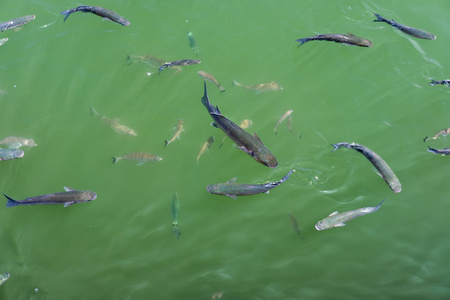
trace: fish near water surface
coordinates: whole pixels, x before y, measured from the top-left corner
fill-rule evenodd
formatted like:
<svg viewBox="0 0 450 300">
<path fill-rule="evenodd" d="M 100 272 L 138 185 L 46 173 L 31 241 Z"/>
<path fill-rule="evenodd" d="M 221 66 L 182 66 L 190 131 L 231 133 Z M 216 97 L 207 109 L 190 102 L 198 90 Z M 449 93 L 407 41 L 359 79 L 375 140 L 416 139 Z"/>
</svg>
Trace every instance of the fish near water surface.
<svg viewBox="0 0 450 300">
<path fill-rule="evenodd" d="M 0 32 L 18 27 L 23 25 L 35 19 L 35 16 L 33 15 L 29 15 L 14 19 L 11 20 L 0 24 Z M 6 38 L 6 40 L 5 43 L 7 40 Z"/>
<path fill-rule="evenodd" d="M 296 41 L 301 43 L 297 46 L 299 47 L 305 43 L 311 41 L 329 41 L 351 45 L 353 45 L 363 47 L 370 47 L 374 44 L 371 41 L 354 35 L 350 33 L 345 33 L 347 34 L 321 34 L 309 37 L 298 39 Z"/>
<path fill-rule="evenodd" d="M 274 81 L 272 81 L 267 83 L 248 85 L 240 84 L 240 83 L 234 80 L 233 79 L 232 84 L 235 86 L 243 87 L 243 88 L 256 91 L 257 93 L 271 91 L 282 90 L 283 88 L 278 82 Z"/>
<path fill-rule="evenodd" d="M 194 37 L 192 33 L 193 32 L 188 31 L 187 36 L 188 36 L 189 44 L 191 48 L 198 57 L 199 51 L 199 50 Z"/>
<path fill-rule="evenodd" d="M 167 146 L 168 145 L 177 139 L 179 139 L 181 133 L 184 131 L 183 126 L 184 121 L 183 119 L 179 119 L 175 128 L 176 131 L 173 137 L 169 140 L 165 140 L 165 145 L 163 146 Z"/>
<path fill-rule="evenodd" d="M 236 183 L 236 177 L 230 180 L 225 183 L 212 184 L 207 186 L 207 191 L 212 194 L 223 195 L 236 199 L 238 195 L 241 196 L 252 195 L 262 193 L 268 193 L 272 189 L 276 187 L 288 179 L 290 175 L 294 170 L 292 170 L 280 180 L 276 182 L 271 182 L 264 184 L 240 184 Z"/>
<path fill-rule="evenodd" d="M 276 135 L 277 133 L 276 128 L 277 128 L 279 124 L 285 120 L 287 118 L 289 118 L 290 121 L 292 118 L 291 113 L 292 115 L 293 110 L 289 110 L 285 112 L 280 118 L 277 122 L 273 129 Z M 291 131 L 292 131 L 292 130 L 291 126 L 289 126 Z M 289 121 L 288 125 L 292 124 Z"/>
<path fill-rule="evenodd" d="M 161 161 L 163 158 L 159 156 L 147 153 L 139 152 L 132 152 L 134 153 L 129 153 L 122 156 L 116 157 L 111 157 L 113 158 L 113 162 L 114 164 L 118 162 L 120 160 L 134 160 L 140 162 L 137 164 L 138 166 L 148 161 Z"/>
<path fill-rule="evenodd" d="M 427 136 L 424 140 L 425 143 L 428 139 L 433 139 L 433 140 L 437 139 L 440 135 L 444 135 L 444 136 L 449 134 L 450 132 L 450 128 L 445 128 L 447 129 L 444 129 L 440 131 L 434 136 L 430 138 L 428 137 Z"/>
<path fill-rule="evenodd" d="M 274 155 L 270 151 L 262 142 L 256 134 L 251 135 L 222 115 L 218 108 L 213 106 L 209 101 L 207 93 L 206 82 L 204 82 L 204 95 L 201 100 L 208 111 L 211 117 L 214 121 L 212 125 L 219 128 L 235 142 L 239 149 L 245 152 L 254 158 L 258 162 L 269 167 L 274 168 L 278 165 L 278 163 Z"/>
<path fill-rule="evenodd" d="M 92 6 L 79 6 L 77 7 L 72 9 L 66 10 L 60 13 L 61 14 L 65 16 L 64 21 L 73 13 L 78 12 L 91 13 L 120 24 L 124 26 L 126 26 L 130 25 L 130 21 L 123 17 L 118 14 L 112 10 L 100 7 Z"/>
<path fill-rule="evenodd" d="M 37 146 L 33 139 L 28 139 L 21 137 L 8 137 L 1 140 L 0 139 L 0 144 L 5 145 L 9 148 L 19 148 L 23 146 L 34 147 L 32 146 Z"/>
<path fill-rule="evenodd" d="M 5 273 L 1 275 L 0 276 L 0 286 L 2 285 L 9 279 L 10 275 L 9 273 Z"/>
<path fill-rule="evenodd" d="M 347 225 L 344 223 L 357 217 L 363 216 L 377 211 L 385 200 L 383 200 L 380 204 L 375 207 L 366 207 L 353 210 L 340 213 L 336 211 L 332 213 L 327 217 L 319 221 L 315 226 L 318 231 L 329 229 L 335 227 L 341 227 Z"/>
<path fill-rule="evenodd" d="M 331 151 L 334 151 L 342 147 L 353 149 L 363 154 L 375 167 L 378 170 L 379 174 L 385 181 L 394 192 L 397 193 L 401 192 L 402 188 L 399 180 L 395 174 L 386 162 L 377 154 L 373 151 L 366 147 L 355 143 L 350 144 L 345 142 L 341 143 L 331 144 L 335 148 Z"/>
<path fill-rule="evenodd" d="M 19 201 L 15 200 L 4 194 L 4 195 L 8 200 L 6 204 L 7 207 L 12 207 L 22 205 L 27 205 L 50 204 L 64 204 L 64 207 L 67 207 L 73 204 L 91 201 L 96 199 L 97 196 L 95 192 L 82 190 L 75 190 L 68 187 L 63 188 L 67 191 L 56 193 L 48 194 L 31 197 Z"/>
<path fill-rule="evenodd" d="M 202 71 L 197 71 L 198 75 L 200 76 L 205 80 L 212 82 L 219 88 L 220 92 L 224 92 L 225 90 L 225 88 L 210 74 L 206 72 Z"/>
<path fill-rule="evenodd" d="M 202 62 L 199 60 L 185 59 L 183 60 L 179 60 L 171 62 L 168 62 L 164 64 L 158 69 L 160 74 L 162 70 L 166 68 L 170 68 L 174 66 L 185 66 L 189 65 L 198 64 Z"/>
<path fill-rule="evenodd" d="M 439 149 L 433 148 L 429 146 L 428 147 L 427 151 L 432 153 L 444 155 L 449 155 L 450 153 L 450 148 Z"/>
<path fill-rule="evenodd" d="M 111 128 L 117 132 L 121 134 L 133 136 L 137 136 L 137 133 L 132 129 L 126 126 L 119 123 L 117 119 L 110 119 L 106 117 L 101 115 L 92 107 L 90 107 L 91 113 L 92 115 L 97 117 L 101 120 Z"/>
<path fill-rule="evenodd" d="M 197 164 L 199 161 L 200 156 L 206 151 L 206 150 L 210 148 L 215 139 L 214 135 L 208 138 L 208 139 L 202 146 L 197 157 Z"/>
<path fill-rule="evenodd" d="M 22 158 L 24 155 L 24 151 L 20 149 L 13 148 L 9 148 L 3 149 L 0 148 L 0 161 L 10 160 L 15 159 Z"/>
<path fill-rule="evenodd" d="M 378 18 L 373 22 L 384 22 L 390 25 L 395 28 L 396 28 L 405 33 L 414 37 L 424 39 L 433 40 L 437 38 L 434 34 L 415 28 L 404 25 L 401 24 L 393 20 L 389 20 L 376 13 L 373 14 Z"/>
<path fill-rule="evenodd" d="M 437 85 L 445 85 L 450 86 L 450 79 L 440 80 L 434 80 L 432 79 L 430 83 L 428 84 L 432 86 Z"/>
</svg>

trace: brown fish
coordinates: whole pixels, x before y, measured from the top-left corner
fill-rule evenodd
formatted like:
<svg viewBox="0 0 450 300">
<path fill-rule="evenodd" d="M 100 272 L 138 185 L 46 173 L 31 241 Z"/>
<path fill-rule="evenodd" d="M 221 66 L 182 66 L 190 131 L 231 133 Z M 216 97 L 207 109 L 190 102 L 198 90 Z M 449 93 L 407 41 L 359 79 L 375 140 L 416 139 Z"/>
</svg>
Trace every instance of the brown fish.
<svg viewBox="0 0 450 300">
<path fill-rule="evenodd" d="M 113 157 L 113 163 L 117 163 L 118 161 L 122 159 L 127 160 L 135 160 L 139 162 L 137 165 L 139 166 L 148 161 L 159 161 L 163 158 L 156 155 L 140 152 L 132 152 L 134 153 L 129 153 L 122 156 L 117 157 Z"/>
</svg>

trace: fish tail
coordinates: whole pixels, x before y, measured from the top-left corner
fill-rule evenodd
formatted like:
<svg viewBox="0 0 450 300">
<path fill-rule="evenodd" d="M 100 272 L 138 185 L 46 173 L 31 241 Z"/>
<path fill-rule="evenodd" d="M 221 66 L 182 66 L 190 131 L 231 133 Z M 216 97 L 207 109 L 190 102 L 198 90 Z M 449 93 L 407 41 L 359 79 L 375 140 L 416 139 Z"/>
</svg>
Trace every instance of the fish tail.
<svg viewBox="0 0 450 300">
<path fill-rule="evenodd" d="M 207 92 L 206 83 L 206 81 L 204 81 L 204 94 L 201 100 L 204 106 L 206 107 L 210 114 L 212 113 L 216 113 L 220 114 L 220 111 L 210 103 Z"/>
<path fill-rule="evenodd" d="M 99 115 L 95 109 L 91 106 L 90 108 L 91 112 L 91 115 L 98 116 Z"/>
<path fill-rule="evenodd" d="M 384 202 L 386 199 L 385 197 L 380 204 L 376 206 L 376 210 L 378 210 Z"/>
<path fill-rule="evenodd" d="M 219 88 L 220 92 L 225 92 L 225 88 L 223 86 L 219 85 Z"/>
<path fill-rule="evenodd" d="M 280 181 L 281 184 L 283 182 L 290 178 L 290 174 L 294 171 L 296 170 L 293 169 L 291 170 L 290 170 L 288 174 L 283 177 Z"/>
<path fill-rule="evenodd" d="M 302 39 L 297 39 L 296 41 L 301 43 L 297 46 L 299 47 L 305 43 L 309 41 L 309 39 L 307 38 L 300 38 Z"/>
<path fill-rule="evenodd" d="M 113 159 L 113 164 L 117 163 L 120 159 L 120 157 L 112 157 Z"/>
<path fill-rule="evenodd" d="M 431 147 L 429 145 L 427 151 L 433 153 L 439 153 L 436 151 L 437 150 Z"/>
<path fill-rule="evenodd" d="M 21 204 L 17 201 L 11 198 L 5 194 L 3 194 L 8 200 L 6 204 L 6 207 L 12 207 L 20 205 Z"/>
<path fill-rule="evenodd" d="M 372 21 L 375 22 L 385 22 L 389 24 L 390 24 L 390 21 L 380 15 L 376 13 L 373 14 L 377 17 L 377 19 Z"/>
<path fill-rule="evenodd" d="M 430 137 L 425 137 L 423 141 L 426 142 L 429 138 Z"/>
<path fill-rule="evenodd" d="M 234 80 L 232 80 L 232 85 L 235 86 L 241 86 L 241 84 Z"/>
<path fill-rule="evenodd" d="M 170 141 L 169 140 L 165 140 L 165 144 L 164 147 L 168 145 L 169 143 L 170 145 Z"/>
<path fill-rule="evenodd" d="M 438 81 L 431 79 L 431 82 L 428 84 L 432 86 L 439 84 L 439 81 Z"/>
<path fill-rule="evenodd" d="M 65 22 L 69 15 L 73 13 L 74 12 L 76 11 L 73 9 L 69 9 L 71 10 L 66 10 L 60 13 L 60 14 L 65 15 L 64 22 Z"/>
</svg>

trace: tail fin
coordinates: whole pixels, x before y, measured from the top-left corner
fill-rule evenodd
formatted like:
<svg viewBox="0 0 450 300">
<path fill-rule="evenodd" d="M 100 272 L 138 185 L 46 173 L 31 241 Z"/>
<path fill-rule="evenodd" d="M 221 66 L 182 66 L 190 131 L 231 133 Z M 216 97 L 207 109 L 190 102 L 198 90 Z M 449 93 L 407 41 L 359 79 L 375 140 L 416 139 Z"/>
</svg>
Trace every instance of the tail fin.
<svg viewBox="0 0 450 300">
<path fill-rule="evenodd" d="M 220 114 L 220 111 L 209 102 L 208 93 L 207 95 L 206 81 L 204 81 L 204 94 L 201 100 L 203 104 L 207 109 L 210 114 L 212 113 L 219 114 Z"/>
<path fill-rule="evenodd" d="M 241 86 L 241 84 L 234 80 L 232 80 L 232 85 L 235 86 Z"/>
<path fill-rule="evenodd" d="M 91 105 L 90 109 L 91 111 L 91 115 L 98 116 L 99 115 L 93 107 Z"/>
<path fill-rule="evenodd" d="M 309 41 L 309 39 L 307 38 L 300 38 L 302 39 L 297 39 L 296 41 L 301 43 L 297 46 L 299 47 L 305 43 Z"/>
<path fill-rule="evenodd" d="M 377 19 L 372 21 L 375 22 L 385 22 L 389 24 L 390 23 L 389 20 L 388 20 L 380 15 L 376 13 L 373 14 L 377 17 Z"/>
<path fill-rule="evenodd" d="M 69 15 L 73 13 L 74 12 L 71 8 L 70 10 L 66 10 L 60 13 L 60 14 L 65 15 L 64 22 L 65 22 Z"/>
<path fill-rule="evenodd" d="M 437 149 L 433 148 L 429 146 L 428 147 L 427 151 L 433 153 L 437 154 L 438 153 Z"/>
<path fill-rule="evenodd" d="M 440 82 L 435 80 L 431 79 L 431 82 L 428 84 L 432 86 L 435 85 L 440 84 Z"/>
<path fill-rule="evenodd" d="M 225 88 L 219 84 L 219 88 L 220 92 L 225 92 Z"/>
<path fill-rule="evenodd" d="M 20 205 L 21 204 L 17 201 L 11 198 L 5 194 L 3 194 L 8 200 L 6 204 L 6 207 L 12 207 Z"/>
<path fill-rule="evenodd" d="M 290 174 L 295 171 L 295 169 L 291 169 L 293 170 L 290 170 L 288 174 L 283 177 L 280 181 L 281 184 L 283 182 L 290 178 Z"/>
<path fill-rule="evenodd" d="M 425 142 L 430 138 L 427 137 L 425 137 L 423 141 Z"/>
<path fill-rule="evenodd" d="M 165 140 L 165 144 L 164 147 L 166 147 L 169 143 L 170 145 L 170 141 L 169 140 Z"/>
<path fill-rule="evenodd" d="M 112 157 L 113 159 L 113 164 L 117 163 L 120 159 L 120 157 Z"/>
</svg>

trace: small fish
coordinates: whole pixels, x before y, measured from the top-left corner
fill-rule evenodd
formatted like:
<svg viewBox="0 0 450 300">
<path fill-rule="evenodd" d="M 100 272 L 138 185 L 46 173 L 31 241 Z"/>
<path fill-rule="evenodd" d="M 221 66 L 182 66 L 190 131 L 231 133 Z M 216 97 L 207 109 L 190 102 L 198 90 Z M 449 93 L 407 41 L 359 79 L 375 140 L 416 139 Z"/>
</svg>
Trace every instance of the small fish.
<svg viewBox="0 0 450 300">
<path fill-rule="evenodd" d="M 165 64 L 166 62 L 167 61 L 153 56 L 151 55 L 128 55 L 126 60 L 128 65 L 133 64 L 131 63 L 141 62 L 146 64 L 150 67 L 152 72 L 149 72 L 148 75 L 151 75 L 157 72 L 159 68 Z M 182 71 L 182 70 L 181 66 L 173 66 L 172 69 L 174 69 L 176 74 L 177 73 L 178 73 Z"/>
<path fill-rule="evenodd" d="M 379 174 L 385 181 L 394 192 L 398 194 L 402 190 L 400 181 L 392 170 L 386 162 L 377 154 L 373 151 L 366 147 L 355 143 L 350 144 L 345 142 L 343 143 L 331 144 L 335 148 L 331 151 L 334 151 L 342 147 L 353 149 L 363 154 L 375 167 L 379 172 Z"/>
<path fill-rule="evenodd" d="M 444 129 L 438 132 L 435 136 L 430 138 L 428 137 L 427 136 L 424 140 L 425 143 L 428 139 L 432 139 L 434 140 L 438 138 L 440 134 L 441 135 L 448 135 L 450 132 L 450 128 L 446 128 L 448 129 Z"/>
<path fill-rule="evenodd" d="M 120 24 L 124 26 L 126 26 L 130 25 L 130 21 L 113 11 L 112 10 L 100 7 L 90 6 L 79 6 L 70 10 L 66 10 L 60 13 L 60 14 L 65 15 L 64 22 L 72 13 L 77 12 L 92 13 L 101 17 L 106 20 L 110 20 Z"/>
<path fill-rule="evenodd" d="M 16 159 L 21 158 L 24 156 L 24 151 L 20 149 L 10 148 L 8 148 L 4 149 L 0 148 L 0 161 Z"/>
<path fill-rule="evenodd" d="M 251 85 L 245 85 L 241 84 L 234 80 L 233 79 L 232 84 L 235 86 L 239 86 L 249 90 L 255 90 L 257 93 L 271 91 L 282 90 L 283 88 L 280 84 L 274 81 L 272 81 L 268 83 L 257 84 Z"/>
<path fill-rule="evenodd" d="M 321 41 L 332 41 L 337 43 L 341 43 L 350 45 L 354 45 L 362 47 L 370 47 L 374 44 L 371 41 L 354 35 L 350 33 L 345 33 L 347 34 L 321 34 L 309 37 L 298 39 L 296 41 L 301 43 L 297 46 L 299 47 L 302 45 L 307 42 L 316 40 Z"/>
<path fill-rule="evenodd" d="M 245 129 L 249 128 L 252 124 L 252 120 L 246 119 L 244 119 L 239 126 L 243 129 Z"/>
<path fill-rule="evenodd" d="M 117 119 L 110 119 L 106 117 L 101 115 L 92 107 L 90 107 L 91 111 L 91 114 L 97 117 L 118 133 L 127 135 L 136 136 L 137 136 L 137 133 L 132 129 L 119 123 Z"/>
<path fill-rule="evenodd" d="M 447 79 L 443 80 L 438 80 L 440 81 L 434 80 L 430 80 L 432 81 L 428 84 L 432 86 L 440 84 L 441 85 L 445 85 L 450 86 L 450 79 Z"/>
<path fill-rule="evenodd" d="M 274 155 L 270 151 L 262 142 L 255 132 L 252 136 L 240 127 L 222 115 L 218 108 L 213 106 L 210 102 L 207 93 L 206 82 L 204 82 L 204 95 L 201 100 L 208 111 L 211 117 L 214 121 L 212 125 L 219 128 L 235 142 L 239 149 L 245 152 L 254 158 L 258 162 L 269 167 L 274 168 L 278 165 L 278 163 Z"/>
<path fill-rule="evenodd" d="M 7 207 L 12 207 L 20 205 L 26 205 L 49 204 L 64 204 L 64 207 L 67 207 L 73 204 L 91 201 L 96 199 L 97 196 L 95 192 L 83 190 L 75 190 L 69 187 L 64 187 L 65 192 L 54 193 L 50 194 L 41 195 L 27 198 L 21 201 L 15 200 L 4 194 L 4 195 L 8 200 L 6 204 Z"/>
<path fill-rule="evenodd" d="M 2 285 L 9 279 L 10 275 L 9 273 L 5 273 L 1 275 L 0 276 L 0 286 Z"/>
<path fill-rule="evenodd" d="M 215 139 L 214 135 L 208 138 L 208 139 L 202 146 L 197 157 L 197 164 L 198 162 L 200 157 L 206 150 L 210 148 Z"/>
<path fill-rule="evenodd" d="M 189 44 L 191 48 L 198 57 L 199 52 L 196 42 L 193 36 L 192 32 L 188 31 L 187 36 L 188 36 Z"/>
<path fill-rule="evenodd" d="M 385 22 L 393 27 L 398 29 L 403 32 L 414 37 L 425 39 L 433 40 L 437 37 L 433 34 L 422 30 L 407 26 L 401 24 L 393 20 L 389 20 L 376 13 L 373 14 L 378 18 L 373 22 Z"/>
<path fill-rule="evenodd" d="M 23 146 L 28 146 L 30 147 L 37 146 L 33 139 L 28 139 L 21 137 L 8 137 L 1 140 L 0 139 L 0 144 L 6 145 L 9 148 L 19 148 Z"/>
<path fill-rule="evenodd" d="M 0 32 L 10 29 L 12 29 L 23 25 L 35 19 L 35 16 L 33 15 L 28 15 L 26 16 L 14 19 L 11 20 L 0 24 Z M 7 40 L 6 38 L 6 40 L 5 43 Z"/>
<path fill-rule="evenodd" d="M 294 230 L 303 240 L 304 238 L 301 234 L 299 228 L 298 223 L 294 215 L 290 212 L 289 211 L 289 216 Z"/>
<path fill-rule="evenodd" d="M 158 69 L 159 71 L 160 74 L 162 70 L 169 67 L 178 66 L 184 66 L 201 63 L 201 61 L 200 60 L 196 60 L 186 59 L 184 60 L 179 60 L 171 62 L 168 62 L 163 65 Z"/>
<path fill-rule="evenodd" d="M 446 148 L 442 149 L 430 148 L 432 147 L 428 146 L 429 150 L 428 148 L 427 151 L 433 153 L 437 154 L 448 155 L 450 154 L 450 148 Z"/>
<path fill-rule="evenodd" d="M 173 137 L 169 140 L 165 140 L 165 145 L 163 146 L 166 146 L 171 143 L 176 139 L 180 137 L 181 132 L 185 130 L 183 128 L 183 124 L 184 120 L 183 119 L 179 119 L 175 128 L 176 131 Z"/>
<path fill-rule="evenodd" d="M 129 153 L 122 156 L 116 157 L 111 157 L 113 158 L 113 162 L 114 164 L 123 159 L 124 160 L 134 160 L 140 162 L 137 164 L 138 166 L 148 161 L 161 161 L 162 157 L 155 155 L 147 153 L 137 152 L 132 152 L 134 153 Z"/>
<path fill-rule="evenodd" d="M 339 213 L 336 211 L 332 213 L 327 217 L 319 221 L 314 227 L 318 230 L 324 230 L 329 229 L 335 227 L 341 227 L 346 225 L 345 222 L 364 215 L 377 211 L 385 200 L 383 200 L 378 206 L 374 207 L 366 207 L 345 212 Z"/>
<path fill-rule="evenodd" d="M 220 92 L 224 92 L 225 90 L 215 78 L 210 74 L 203 71 L 197 71 L 198 75 L 202 77 L 205 80 L 207 80 L 214 83 L 219 88 Z"/>
<path fill-rule="evenodd" d="M 178 223 L 179 207 L 178 195 L 179 194 L 175 193 L 172 200 L 172 208 L 173 226 L 173 233 L 176 237 L 177 240 L 181 234 L 181 233 L 178 227 Z"/>
<path fill-rule="evenodd" d="M 224 195 L 232 198 L 237 200 L 237 196 L 241 196 L 252 195 L 260 193 L 269 193 L 269 189 L 270 190 L 276 187 L 288 179 L 290 175 L 294 170 L 290 170 L 289 173 L 280 180 L 276 182 L 271 182 L 264 184 L 255 185 L 249 184 L 236 184 L 236 177 L 230 180 L 225 183 L 212 184 L 207 186 L 207 191 L 213 194 Z"/>
<path fill-rule="evenodd" d="M 292 115 L 293 110 L 289 110 L 285 112 L 280 118 L 276 124 L 273 129 L 276 135 L 277 133 L 276 128 L 277 128 L 279 124 L 285 120 L 285 119 L 289 117 L 290 119 L 292 118 L 291 113 Z M 289 129 L 292 131 L 292 128 Z"/>
</svg>

